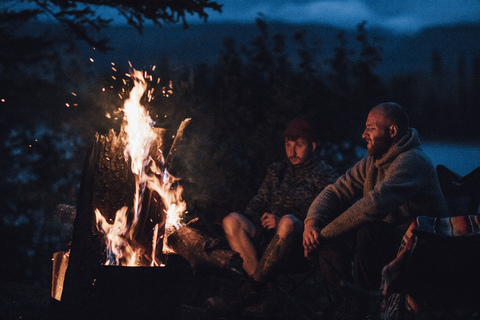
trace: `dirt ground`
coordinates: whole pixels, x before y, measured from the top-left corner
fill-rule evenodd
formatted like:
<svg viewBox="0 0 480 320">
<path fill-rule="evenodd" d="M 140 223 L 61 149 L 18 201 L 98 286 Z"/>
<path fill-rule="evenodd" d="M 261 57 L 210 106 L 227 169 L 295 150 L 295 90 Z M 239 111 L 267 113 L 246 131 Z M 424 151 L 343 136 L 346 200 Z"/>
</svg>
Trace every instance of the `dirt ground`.
<svg viewBox="0 0 480 320">
<path fill-rule="evenodd" d="M 278 305 L 272 314 L 234 314 L 227 317 L 223 317 L 206 312 L 204 303 L 207 298 L 218 294 L 228 289 L 235 280 L 219 273 L 205 272 L 191 273 L 189 265 L 180 259 L 176 265 L 182 275 L 182 280 L 170 277 L 166 279 L 173 290 L 169 292 L 160 294 L 160 299 L 149 300 L 148 295 L 140 295 L 134 292 L 148 287 L 150 291 L 154 291 L 162 287 L 148 277 L 147 281 L 135 290 L 125 289 L 121 286 L 110 287 L 106 294 L 108 303 L 113 306 L 123 308 L 124 312 L 103 307 L 101 314 L 87 310 L 74 310 L 68 307 L 63 303 L 51 298 L 51 288 L 32 286 L 0 280 L 0 320 L 105 320 L 154 320 L 158 319 L 173 320 L 271 320 L 298 320 L 326 320 L 322 315 L 322 311 L 329 305 L 328 292 L 322 290 L 325 286 L 319 273 L 307 273 L 280 275 L 275 282 L 279 289 L 277 297 Z M 463 314 L 453 312 L 448 314 L 436 312 L 425 317 L 414 318 L 420 320 L 480 320 L 480 315 L 477 311 Z M 142 306 L 143 312 L 136 312 L 139 308 L 131 306 Z M 135 302 L 131 302 L 131 297 L 140 296 Z M 164 312 L 167 308 L 170 312 Z"/>
<path fill-rule="evenodd" d="M 12 320 L 16 319 L 29 320 L 75 320 L 79 319 L 94 320 L 124 319 L 129 320 L 161 319 L 186 320 L 218 320 L 227 319 L 234 320 L 257 319 L 273 319 L 277 320 L 290 319 L 313 319 L 313 310 L 304 309 L 307 297 L 302 297 L 296 294 L 294 290 L 300 294 L 307 294 L 312 297 L 317 296 L 308 292 L 304 285 L 311 287 L 311 282 L 315 278 L 309 277 L 293 290 L 284 283 L 284 287 L 291 293 L 283 295 L 278 308 L 273 315 L 255 314 L 235 314 L 225 317 L 210 314 L 205 311 L 203 302 L 209 297 L 227 289 L 232 284 L 231 280 L 215 274 L 203 273 L 187 277 L 186 281 L 179 283 L 179 290 L 181 297 L 180 301 L 169 300 L 174 306 L 173 311 L 167 315 L 162 312 L 162 306 L 147 306 L 149 314 L 136 316 L 121 314 L 116 314 L 111 317 L 105 313 L 100 316 L 78 310 L 73 311 L 66 307 L 63 303 L 51 298 L 51 288 L 31 286 L 23 284 L 0 281 L 0 320 Z M 279 278 L 279 282 L 284 281 L 297 281 L 293 278 L 283 279 Z M 299 275 L 300 278 L 306 275 Z M 124 310 L 129 310 L 129 306 Z M 303 300 L 299 302 L 298 298 Z"/>
<path fill-rule="evenodd" d="M 43 319 L 47 315 L 50 303 L 50 288 L 31 286 L 15 283 L 0 281 L 0 319 L 4 320 L 23 319 L 30 320 Z"/>
<path fill-rule="evenodd" d="M 78 319 L 95 320 L 89 316 L 77 316 L 65 310 L 61 303 L 50 297 L 50 288 L 42 288 L 13 283 L 0 282 L 0 320 L 39 320 Z M 204 309 L 200 306 L 181 305 L 178 309 L 178 314 L 166 316 L 158 309 L 158 319 L 155 315 L 148 319 L 205 320 L 220 320 L 227 319 L 234 320 L 257 319 L 293 319 L 289 316 L 276 314 L 275 316 L 255 315 L 234 315 L 227 317 L 216 316 L 206 313 Z M 129 316 L 122 319 L 142 320 L 142 318 L 133 319 Z"/>
<path fill-rule="evenodd" d="M 50 297 L 50 288 L 30 286 L 24 284 L 12 283 L 4 281 L 0 281 L 0 319 L 3 320 L 77 320 L 107 320 L 111 319 L 122 320 L 145 320 L 145 317 L 117 316 L 110 318 L 106 316 L 99 317 L 77 313 L 73 313 L 65 309 L 60 302 Z M 155 315 L 149 316 L 148 319 L 188 320 L 275 320 L 299 319 L 308 320 L 323 320 L 321 313 L 309 313 L 293 300 L 283 300 L 283 304 L 276 314 L 268 316 L 251 314 L 247 315 L 242 314 L 225 317 L 217 316 L 206 313 L 201 305 L 195 305 L 183 304 L 179 305 L 175 314 L 167 316 L 156 308 Z M 421 320 L 479 320 L 480 316 L 478 312 L 467 316 L 456 313 L 444 314 L 431 314 L 430 317 L 421 317 L 416 319 Z M 207 283 L 202 284 L 208 287 Z"/>
</svg>

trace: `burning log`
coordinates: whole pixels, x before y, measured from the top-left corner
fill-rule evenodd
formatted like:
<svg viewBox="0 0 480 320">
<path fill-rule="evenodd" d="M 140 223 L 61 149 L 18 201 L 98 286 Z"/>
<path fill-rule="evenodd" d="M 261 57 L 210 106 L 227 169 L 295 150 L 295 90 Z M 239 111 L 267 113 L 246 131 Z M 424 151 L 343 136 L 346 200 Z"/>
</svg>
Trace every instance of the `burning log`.
<svg viewBox="0 0 480 320">
<path fill-rule="evenodd" d="M 183 134 L 186 127 L 190 122 L 192 118 L 188 118 L 183 121 L 182 122 L 177 131 L 177 133 L 172 144 L 169 152 L 165 162 L 167 167 L 171 165 L 176 149 L 178 143 L 183 140 Z"/>
<path fill-rule="evenodd" d="M 53 258 L 52 282 L 51 297 L 59 301 L 60 302 L 63 289 L 64 278 L 66 269 L 68 264 L 69 253 L 62 251 L 54 253 Z"/>
<path fill-rule="evenodd" d="M 197 230 L 188 226 L 182 226 L 169 235 L 167 239 L 168 247 L 172 249 L 175 253 L 186 259 L 190 264 L 193 270 L 195 271 L 199 269 L 214 269 L 235 272 L 241 268 L 243 261 L 239 254 L 231 250 L 219 248 L 218 245 L 218 241 L 208 237 Z"/>
</svg>

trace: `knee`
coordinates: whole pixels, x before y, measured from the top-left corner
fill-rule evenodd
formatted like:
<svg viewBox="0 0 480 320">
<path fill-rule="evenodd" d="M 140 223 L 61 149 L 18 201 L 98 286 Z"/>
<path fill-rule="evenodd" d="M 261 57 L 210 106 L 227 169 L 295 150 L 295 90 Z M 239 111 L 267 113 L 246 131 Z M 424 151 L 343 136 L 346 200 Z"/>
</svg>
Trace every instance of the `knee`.
<svg viewBox="0 0 480 320">
<path fill-rule="evenodd" d="M 224 232 L 228 235 L 234 235 L 239 232 L 242 228 L 244 228 L 243 216 L 236 212 L 232 212 L 223 218 L 222 225 Z"/>
<path fill-rule="evenodd" d="M 284 237 L 292 234 L 298 232 L 302 233 L 302 222 L 295 216 L 290 214 L 282 217 L 281 218 L 278 224 L 277 231 L 280 237 Z"/>
</svg>

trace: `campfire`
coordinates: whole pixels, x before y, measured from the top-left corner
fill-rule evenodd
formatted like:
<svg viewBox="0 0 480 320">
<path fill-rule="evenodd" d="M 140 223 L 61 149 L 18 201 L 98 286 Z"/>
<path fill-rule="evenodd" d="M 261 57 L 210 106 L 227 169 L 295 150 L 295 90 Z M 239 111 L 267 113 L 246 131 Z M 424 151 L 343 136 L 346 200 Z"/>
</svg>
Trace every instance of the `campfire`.
<svg viewBox="0 0 480 320">
<path fill-rule="evenodd" d="M 193 271 L 203 268 L 237 270 L 241 265 L 241 259 L 238 254 L 230 250 L 218 248 L 217 243 L 191 226 L 195 219 L 184 223 L 183 216 L 188 207 L 182 196 L 183 190 L 179 179 L 171 175 L 168 170 L 178 145 L 183 139 L 183 132 L 192 119 L 186 118 L 180 125 L 173 139 L 168 138 L 167 129 L 157 128 L 141 102 L 144 97 L 151 98 L 152 90 L 148 90 L 148 75 L 144 72 L 133 69 L 129 76 L 134 84 L 122 109 L 124 118 L 119 135 L 112 128 L 106 136 L 97 134 L 85 161 L 79 193 L 71 245 L 69 254 L 56 253 L 54 260 L 54 271 L 52 285 L 52 297 L 80 310 L 92 310 L 98 314 L 99 301 L 104 301 L 99 305 L 115 305 L 121 309 L 125 307 L 125 297 L 137 297 L 137 304 L 145 304 L 170 301 L 164 294 L 145 296 L 145 288 L 152 285 L 167 287 L 177 280 L 172 275 L 178 276 L 178 270 L 172 270 L 167 261 L 169 255 L 179 256 L 186 260 Z M 116 295 L 119 291 L 123 292 L 121 297 Z M 110 308 L 103 313 L 112 313 Z M 131 298 L 127 304 L 132 304 Z"/>
<path fill-rule="evenodd" d="M 134 69 L 130 76 L 133 80 L 134 84 L 129 97 L 126 101 L 122 110 L 124 114 L 123 138 L 125 160 L 129 162 L 135 181 L 135 189 L 132 207 L 125 206 L 116 212 L 113 221 L 109 222 L 97 207 L 95 211 L 97 229 L 103 234 L 106 242 L 107 254 L 105 265 L 140 266 L 158 266 L 163 264 L 161 257 L 157 253 L 158 244 L 161 252 L 173 252 L 167 247 L 165 231 L 171 233 L 180 227 L 183 214 L 187 208 L 182 196 L 182 188 L 177 184 L 178 180 L 170 174 L 161 148 L 164 144 L 163 137 L 155 132 L 154 123 L 147 111 L 141 104 L 141 100 L 147 89 L 147 82 L 143 73 Z M 155 218 L 150 246 L 146 247 L 143 242 L 137 240 L 137 235 L 142 233 L 145 223 L 145 211 L 141 210 L 146 189 L 157 192 L 163 211 L 158 213 L 162 219 Z M 185 119 L 182 123 L 176 137 L 179 138 L 191 119 Z M 176 139 L 168 155 L 171 156 L 175 146 Z M 152 147 L 157 139 L 160 139 L 152 151 Z"/>
</svg>

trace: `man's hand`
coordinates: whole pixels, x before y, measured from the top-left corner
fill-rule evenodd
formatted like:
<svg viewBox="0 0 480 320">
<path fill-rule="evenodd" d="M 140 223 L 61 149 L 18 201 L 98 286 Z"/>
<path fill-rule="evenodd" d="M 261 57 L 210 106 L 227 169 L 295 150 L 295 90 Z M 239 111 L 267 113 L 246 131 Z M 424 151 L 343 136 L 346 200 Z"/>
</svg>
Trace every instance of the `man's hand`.
<svg viewBox="0 0 480 320">
<path fill-rule="evenodd" d="M 280 219 L 281 218 L 276 215 L 271 213 L 266 213 L 266 212 L 262 215 L 261 219 L 262 227 L 266 229 L 276 229 L 278 225 L 278 223 Z"/>
<path fill-rule="evenodd" d="M 319 248 L 321 239 L 323 238 L 320 233 L 320 228 L 316 224 L 316 220 L 308 220 L 305 224 L 303 235 L 304 254 L 306 258 L 311 259 L 313 258 L 313 253 Z"/>
</svg>

